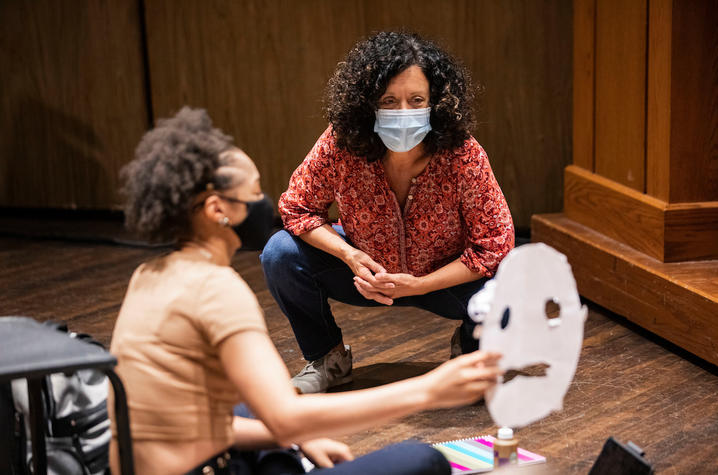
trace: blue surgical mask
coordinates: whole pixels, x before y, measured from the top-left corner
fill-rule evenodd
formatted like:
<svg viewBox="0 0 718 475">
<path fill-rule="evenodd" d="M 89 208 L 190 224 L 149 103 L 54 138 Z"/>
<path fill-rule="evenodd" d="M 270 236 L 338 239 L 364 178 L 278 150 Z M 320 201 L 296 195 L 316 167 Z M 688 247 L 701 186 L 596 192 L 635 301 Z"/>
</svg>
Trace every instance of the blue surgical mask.
<svg viewBox="0 0 718 475">
<path fill-rule="evenodd" d="M 379 136 L 387 148 L 395 152 L 405 152 L 410 150 L 417 146 L 421 142 L 431 129 L 430 120 L 430 116 L 431 108 L 424 108 L 420 109 L 378 109 L 376 112 L 376 118 L 374 130 Z"/>
</svg>

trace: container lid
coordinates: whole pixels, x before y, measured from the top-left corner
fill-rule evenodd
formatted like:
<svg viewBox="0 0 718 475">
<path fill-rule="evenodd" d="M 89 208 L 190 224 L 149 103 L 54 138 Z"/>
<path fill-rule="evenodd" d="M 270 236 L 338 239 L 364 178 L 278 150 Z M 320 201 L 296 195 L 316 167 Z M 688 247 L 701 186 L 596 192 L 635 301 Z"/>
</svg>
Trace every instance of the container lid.
<svg viewBox="0 0 718 475">
<path fill-rule="evenodd" d="M 509 427 L 501 427 L 498 431 L 498 438 L 508 440 L 513 438 L 513 430 Z"/>
</svg>

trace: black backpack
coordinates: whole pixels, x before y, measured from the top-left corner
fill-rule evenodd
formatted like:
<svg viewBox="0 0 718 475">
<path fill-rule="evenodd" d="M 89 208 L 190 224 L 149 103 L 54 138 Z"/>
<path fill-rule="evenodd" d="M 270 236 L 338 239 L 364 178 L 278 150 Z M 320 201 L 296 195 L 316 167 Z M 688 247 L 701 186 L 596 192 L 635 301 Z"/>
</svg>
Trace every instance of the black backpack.
<svg viewBox="0 0 718 475">
<path fill-rule="evenodd" d="M 102 371 L 85 369 L 68 374 L 57 373 L 45 377 L 42 383 L 42 395 L 46 425 L 45 430 L 48 474 L 77 474 L 92 475 L 109 473 L 109 446 L 111 435 L 107 407 L 108 383 L 107 378 Z M 26 379 L 17 379 L 0 385 L 0 427 L 11 429 L 0 431 L 0 472 L 15 475 L 25 475 L 30 473 L 31 459 L 29 405 Z M 90 343 L 102 346 L 88 335 L 69 332 L 71 337 L 78 338 Z M 68 332 L 67 325 L 50 322 L 44 323 L 60 331 Z"/>
</svg>

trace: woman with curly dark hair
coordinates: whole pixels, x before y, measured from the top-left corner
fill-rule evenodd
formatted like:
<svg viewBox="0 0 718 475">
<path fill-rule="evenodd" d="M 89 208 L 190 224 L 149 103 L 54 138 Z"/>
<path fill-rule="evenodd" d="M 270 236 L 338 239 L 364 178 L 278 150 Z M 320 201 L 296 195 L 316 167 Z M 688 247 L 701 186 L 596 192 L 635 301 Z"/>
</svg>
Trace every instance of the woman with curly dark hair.
<svg viewBox="0 0 718 475">
<path fill-rule="evenodd" d="M 163 120 L 142 138 L 134 159 L 124 170 L 127 225 L 150 240 L 177 240 L 176 250 L 143 264 L 133 273 L 113 332 L 111 350 L 118 360 L 117 370 L 127 389 L 135 463 L 138 473 L 182 474 L 187 473 L 276 474 L 305 473 L 297 457 L 275 448 L 299 443 L 302 451 L 318 465 L 326 467 L 347 461 L 325 471 L 329 474 L 449 474 L 449 464 L 440 453 L 427 445 L 411 443 L 395 445 L 354 460 L 346 444 L 319 437 L 355 432 L 422 409 L 455 406 L 475 401 L 497 380 L 497 354 L 479 352 L 448 362 L 426 375 L 369 390 L 330 395 L 298 395 L 291 384 L 288 371 L 270 339 L 261 309 L 251 289 L 229 265 L 234 252 L 243 244 L 241 236 L 263 196 L 256 167 L 248 156 L 231 144 L 231 138 L 214 128 L 205 111 L 183 108 L 174 118 Z M 117 446 L 113 440 L 111 455 L 112 467 L 117 468 Z M 243 401 L 257 417 L 251 419 L 245 406 L 234 406 Z M 274 447 L 274 451 L 256 451 Z"/>
<path fill-rule="evenodd" d="M 290 322 L 307 364 L 292 382 L 300 392 L 319 392 L 351 380 L 352 357 L 328 305 L 328 298 L 359 306 L 394 305 L 419 307 L 450 319 L 463 320 L 451 339 L 451 357 L 478 349 L 478 342 L 472 337 L 474 324 L 467 314 L 467 301 L 495 271 L 500 261 L 514 246 L 512 217 L 483 149 L 469 132 L 473 124 L 472 87 L 464 69 L 442 49 L 413 33 L 381 32 L 357 44 L 337 67 L 326 91 L 326 114 L 330 125 L 292 175 L 287 191 L 280 198 L 279 207 L 285 228 L 270 239 L 263 251 L 262 262 L 269 289 Z M 335 201 L 342 225 L 328 224 L 328 208 Z"/>
</svg>

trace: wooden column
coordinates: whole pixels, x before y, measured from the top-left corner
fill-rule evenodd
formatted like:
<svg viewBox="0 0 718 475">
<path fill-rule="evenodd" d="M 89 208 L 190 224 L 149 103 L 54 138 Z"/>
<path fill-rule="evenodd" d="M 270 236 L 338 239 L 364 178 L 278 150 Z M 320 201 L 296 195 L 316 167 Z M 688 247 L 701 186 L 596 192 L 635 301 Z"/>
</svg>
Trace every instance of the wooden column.
<svg viewBox="0 0 718 475">
<path fill-rule="evenodd" d="M 576 273 L 581 293 L 712 362 L 718 364 L 718 68 L 718 3 L 711 0 L 646 0 L 626 2 L 615 0 L 574 0 L 574 163 L 565 169 L 564 214 L 534 216 L 532 221 L 533 239 L 547 242 L 567 254 Z"/>
</svg>

